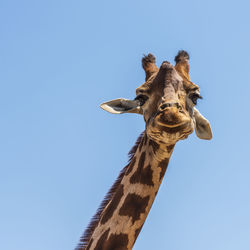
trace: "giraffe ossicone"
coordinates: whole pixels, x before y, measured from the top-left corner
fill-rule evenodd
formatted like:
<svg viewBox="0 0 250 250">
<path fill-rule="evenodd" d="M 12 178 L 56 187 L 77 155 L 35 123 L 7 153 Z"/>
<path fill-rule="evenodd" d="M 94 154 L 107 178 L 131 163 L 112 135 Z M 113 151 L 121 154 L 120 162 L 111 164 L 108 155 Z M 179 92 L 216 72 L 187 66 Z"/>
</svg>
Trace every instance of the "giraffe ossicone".
<svg viewBox="0 0 250 250">
<path fill-rule="evenodd" d="M 201 139 L 209 140 L 213 137 L 209 121 L 195 108 L 197 100 L 201 98 L 199 86 L 190 81 L 189 72 L 189 57 L 188 52 L 181 50 L 175 58 L 175 67 L 165 60 L 158 69 L 155 63 L 155 58 L 152 54 L 142 57 L 142 65 L 146 75 L 146 80 L 141 86 L 136 89 L 136 99 L 130 100 L 121 98 L 109 101 L 101 104 L 101 108 L 111 113 L 117 114 L 128 113 L 135 113 L 143 115 L 146 124 L 145 129 L 130 152 L 130 158 L 129 163 L 121 172 L 118 178 L 111 188 L 85 232 L 79 244 L 76 249 L 81 250 L 123 250 L 132 249 L 153 203 L 165 173 L 175 144 L 180 140 L 185 139 L 195 130 L 197 136 Z"/>
</svg>

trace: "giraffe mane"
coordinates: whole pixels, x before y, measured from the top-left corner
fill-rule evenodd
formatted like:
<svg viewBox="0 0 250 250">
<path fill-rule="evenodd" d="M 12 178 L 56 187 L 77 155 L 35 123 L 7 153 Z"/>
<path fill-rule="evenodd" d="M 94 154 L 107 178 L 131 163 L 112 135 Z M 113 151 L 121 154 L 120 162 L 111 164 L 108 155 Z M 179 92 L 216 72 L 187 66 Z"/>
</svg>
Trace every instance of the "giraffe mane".
<svg viewBox="0 0 250 250">
<path fill-rule="evenodd" d="M 99 222 L 101 215 L 103 211 L 109 202 L 112 198 L 120 184 L 132 159 L 134 156 L 137 149 L 143 138 L 145 131 L 143 131 L 137 139 L 135 144 L 131 149 L 128 154 L 129 160 L 127 165 L 120 171 L 119 175 L 116 180 L 111 187 L 101 203 L 95 214 L 92 218 L 91 220 L 80 239 L 80 243 L 78 245 L 75 249 L 76 250 L 84 250 L 87 246 L 92 235 Z"/>
</svg>

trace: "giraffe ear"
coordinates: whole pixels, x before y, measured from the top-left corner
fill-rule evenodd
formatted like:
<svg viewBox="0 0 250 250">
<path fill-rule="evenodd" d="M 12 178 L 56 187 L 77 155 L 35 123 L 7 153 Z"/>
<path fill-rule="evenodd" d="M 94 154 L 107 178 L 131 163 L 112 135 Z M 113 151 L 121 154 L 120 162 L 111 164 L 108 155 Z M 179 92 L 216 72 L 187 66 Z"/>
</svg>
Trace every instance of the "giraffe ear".
<svg viewBox="0 0 250 250">
<path fill-rule="evenodd" d="M 197 136 L 201 139 L 209 140 L 212 139 L 212 132 L 209 121 L 204 117 L 201 115 L 199 111 L 195 108 L 194 107 L 194 111 L 195 127 L 195 132 Z"/>
<path fill-rule="evenodd" d="M 140 102 L 137 100 L 131 100 L 120 98 L 118 99 L 112 100 L 101 104 L 100 107 L 105 110 L 111 113 L 116 114 L 129 113 L 133 113 L 142 114 L 142 111 L 140 106 Z"/>
</svg>

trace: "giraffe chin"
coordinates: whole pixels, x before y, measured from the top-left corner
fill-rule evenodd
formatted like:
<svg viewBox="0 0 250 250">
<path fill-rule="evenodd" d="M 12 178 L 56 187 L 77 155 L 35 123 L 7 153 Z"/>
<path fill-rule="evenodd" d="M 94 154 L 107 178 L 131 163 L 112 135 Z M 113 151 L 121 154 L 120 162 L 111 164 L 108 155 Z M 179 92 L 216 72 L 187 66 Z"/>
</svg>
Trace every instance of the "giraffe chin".
<svg viewBox="0 0 250 250">
<path fill-rule="evenodd" d="M 153 140 L 160 143 L 171 144 L 173 144 L 180 140 L 182 140 L 187 139 L 189 135 L 193 132 L 194 128 L 194 126 L 193 122 L 189 120 L 190 121 L 179 123 L 174 126 L 173 125 L 169 126 L 166 124 L 155 123 L 148 126 L 147 129 L 147 135 Z"/>
</svg>

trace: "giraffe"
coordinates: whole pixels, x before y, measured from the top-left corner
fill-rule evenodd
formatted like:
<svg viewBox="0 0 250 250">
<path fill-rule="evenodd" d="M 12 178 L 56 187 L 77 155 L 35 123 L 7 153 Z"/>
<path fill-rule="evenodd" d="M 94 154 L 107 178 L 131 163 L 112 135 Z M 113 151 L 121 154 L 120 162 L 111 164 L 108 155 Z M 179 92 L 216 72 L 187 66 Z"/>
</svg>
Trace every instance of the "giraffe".
<svg viewBox="0 0 250 250">
<path fill-rule="evenodd" d="M 123 250 L 132 249 L 135 242 L 145 221 L 156 196 L 165 173 L 172 153 L 175 145 L 179 140 L 185 139 L 195 130 L 197 136 L 201 139 L 211 140 L 212 134 L 209 122 L 195 107 L 197 100 L 201 98 L 199 86 L 191 82 L 189 74 L 189 55 L 186 51 L 180 50 L 175 58 L 175 67 L 165 60 L 161 65 L 159 69 L 156 65 L 154 55 L 150 54 L 142 58 L 142 66 L 145 71 L 146 77 L 146 81 L 136 89 L 136 99 L 130 100 L 120 98 L 101 104 L 101 108 L 111 113 L 117 114 L 128 113 L 135 113 L 143 115 L 145 122 L 145 130 L 139 137 L 135 145 L 131 150 L 129 154 L 130 157 L 129 162 L 120 173 L 118 178 L 109 191 L 96 213 L 81 239 L 76 249 L 81 250 Z"/>
</svg>

